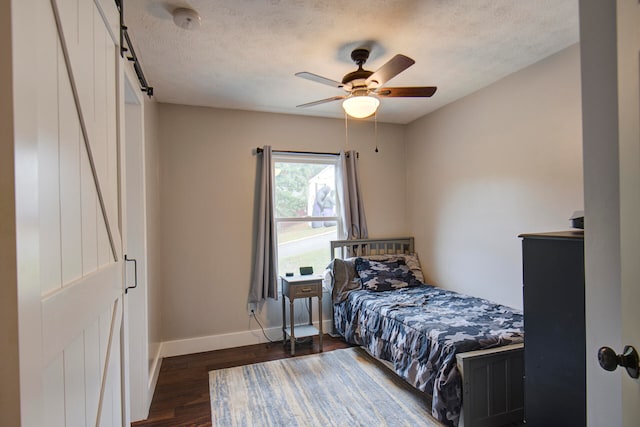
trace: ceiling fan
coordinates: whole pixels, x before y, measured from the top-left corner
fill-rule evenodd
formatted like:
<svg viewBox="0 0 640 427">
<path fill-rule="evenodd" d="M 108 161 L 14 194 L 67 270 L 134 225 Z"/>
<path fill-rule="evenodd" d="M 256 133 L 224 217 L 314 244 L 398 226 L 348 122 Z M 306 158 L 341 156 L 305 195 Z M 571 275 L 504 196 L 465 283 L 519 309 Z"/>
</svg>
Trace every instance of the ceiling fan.
<svg viewBox="0 0 640 427">
<path fill-rule="evenodd" d="M 300 72 L 295 74 L 296 76 L 327 85 L 345 90 L 347 95 L 337 96 L 299 105 L 297 107 L 308 107 L 339 100 L 344 100 L 342 105 L 348 115 L 357 118 L 365 118 L 374 114 L 379 106 L 379 97 L 431 97 L 436 91 L 437 87 L 432 86 L 420 87 L 382 87 L 385 83 L 415 63 L 413 59 L 400 54 L 396 55 L 374 72 L 362 68 L 370 53 L 368 49 L 360 48 L 352 51 L 351 58 L 359 66 L 357 70 L 346 74 L 340 82 L 307 72 Z"/>
</svg>

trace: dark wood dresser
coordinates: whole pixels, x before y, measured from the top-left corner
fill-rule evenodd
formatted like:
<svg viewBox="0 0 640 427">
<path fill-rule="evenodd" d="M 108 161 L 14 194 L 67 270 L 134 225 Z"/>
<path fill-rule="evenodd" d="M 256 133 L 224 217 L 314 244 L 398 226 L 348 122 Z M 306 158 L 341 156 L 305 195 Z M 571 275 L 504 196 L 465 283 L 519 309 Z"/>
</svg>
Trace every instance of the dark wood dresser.
<svg viewBox="0 0 640 427">
<path fill-rule="evenodd" d="M 586 425 L 585 307 L 584 250 L 584 234 L 581 230 L 548 233 L 522 234 L 523 258 L 523 301 L 525 328 L 525 422 L 532 426 L 567 426 L 578 427 Z"/>
</svg>

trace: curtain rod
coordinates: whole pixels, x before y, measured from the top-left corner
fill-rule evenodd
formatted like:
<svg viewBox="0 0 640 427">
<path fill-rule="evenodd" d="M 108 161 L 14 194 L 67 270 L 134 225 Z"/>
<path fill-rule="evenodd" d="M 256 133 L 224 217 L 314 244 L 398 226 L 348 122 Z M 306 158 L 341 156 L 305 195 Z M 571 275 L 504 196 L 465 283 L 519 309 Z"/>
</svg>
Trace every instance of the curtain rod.
<svg viewBox="0 0 640 427">
<path fill-rule="evenodd" d="M 305 154 L 326 155 L 331 155 L 338 156 L 339 154 L 340 153 L 328 152 L 312 152 L 302 151 L 280 150 L 272 150 L 272 152 L 277 153 L 298 154 Z M 264 151 L 262 147 L 257 147 L 256 149 L 256 153 L 259 154 L 263 152 Z"/>
<path fill-rule="evenodd" d="M 303 154 L 324 155 L 328 155 L 339 156 L 340 154 L 341 153 L 329 152 L 321 152 L 303 151 L 281 150 L 272 150 L 273 153 L 299 154 Z M 264 151 L 262 147 L 257 147 L 256 150 L 256 154 L 260 154 Z M 356 153 L 356 156 L 359 157 L 359 153 Z"/>
</svg>

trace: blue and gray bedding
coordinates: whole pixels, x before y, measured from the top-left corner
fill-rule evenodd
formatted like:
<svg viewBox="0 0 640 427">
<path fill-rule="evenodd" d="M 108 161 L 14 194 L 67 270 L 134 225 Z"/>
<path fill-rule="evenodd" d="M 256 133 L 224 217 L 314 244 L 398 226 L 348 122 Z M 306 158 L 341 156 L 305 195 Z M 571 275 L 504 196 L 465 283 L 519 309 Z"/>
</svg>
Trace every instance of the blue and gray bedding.
<svg viewBox="0 0 640 427">
<path fill-rule="evenodd" d="M 524 342 L 523 317 L 521 312 L 480 298 L 468 296 L 421 283 L 416 284 L 414 269 L 401 268 L 405 260 L 373 260 L 354 259 L 356 260 L 333 260 L 334 282 L 334 321 L 336 330 L 349 342 L 365 347 L 374 357 L 391 362 L 397 374 L 418 389 L 432 395 L 432 415 L 446 425 L 457 426 L 462 404 L 462 380 L 456 365 L 456 354 Z M 376 279 L 375 269 L 383 270 Z"/>
</svg>

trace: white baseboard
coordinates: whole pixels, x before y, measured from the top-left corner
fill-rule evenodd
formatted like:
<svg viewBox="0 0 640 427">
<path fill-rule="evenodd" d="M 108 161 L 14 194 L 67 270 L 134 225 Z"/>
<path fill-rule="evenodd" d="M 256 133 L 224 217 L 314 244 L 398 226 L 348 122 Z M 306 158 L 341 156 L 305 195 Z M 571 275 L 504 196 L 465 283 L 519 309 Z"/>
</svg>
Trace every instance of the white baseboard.
<svg viewBox="0 0 640 427">
<path fill-rule="evenodd" d="M 268 342 L 260 329 L 217 335 L 213 335 L 193 338 L 163 342 L 160 346 L 159 352 L 162 358 L 223 349 L 263 343 Z M 265 333 L 273 340 L 278 341 L 282 340 L 282 326 L 265 329 Z M 331 320 L 323 320 L 323 331 L 327 333 L 331 331 Z M 315 325 L 317 328 L 317 321 Z"/>
</svg>

